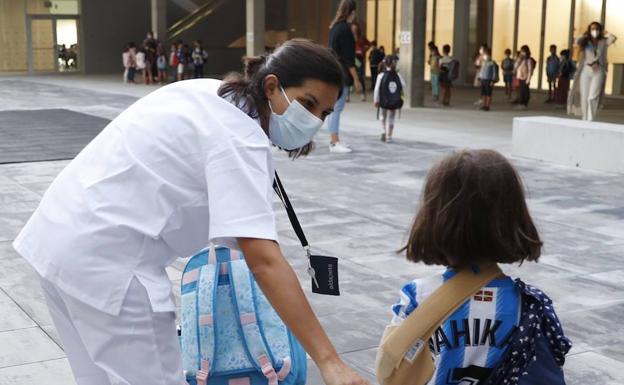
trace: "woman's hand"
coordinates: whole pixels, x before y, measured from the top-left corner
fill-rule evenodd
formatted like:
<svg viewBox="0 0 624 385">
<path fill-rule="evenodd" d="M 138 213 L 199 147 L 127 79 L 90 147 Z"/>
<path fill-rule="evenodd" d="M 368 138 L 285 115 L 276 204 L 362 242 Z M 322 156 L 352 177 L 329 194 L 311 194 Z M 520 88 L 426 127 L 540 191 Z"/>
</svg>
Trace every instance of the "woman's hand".
<svg viewBox="0 0 624 385">
<path fill-rule="evenodd" d="M 370 385 L 370 383 L 362 378 L 354 371 L 340 360 L 338 359 L 319 367 L 324 381 L 328 385 Z"/>
</svg>

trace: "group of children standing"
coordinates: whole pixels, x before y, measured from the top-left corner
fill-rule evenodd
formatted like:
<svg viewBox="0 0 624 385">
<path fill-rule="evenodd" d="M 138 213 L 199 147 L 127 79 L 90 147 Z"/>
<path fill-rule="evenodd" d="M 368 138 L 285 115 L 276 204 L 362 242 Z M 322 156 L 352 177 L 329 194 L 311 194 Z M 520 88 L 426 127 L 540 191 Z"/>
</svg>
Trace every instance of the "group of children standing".
<svg viewBox="0 0 624 385">
<path fill-rule="evenodd" d="M 170 77 L 172 82 L 192 78 L 199 78 L 204 77 L 204 67 L 208 57 L 199 40 L 195 41 L 192 49 L 180 40 L 172 44 L 168 55 L 163 45 L 156 40 L 150 32 L 139 49 L 134 42 L 129 43 L 122 54 L 122 61 L 124 68 L 123 80 L 127 83 L 136 83 L 134 78 L 137 71 L 141 73 L 144 84 L 166 84 Z"/>
<path fill-rule="evenodd" d="M 524 44 L 513 57 L 510 49 L 505 49 L 505 56 L 501 63 L 501 68 L 505 89 L 505 94 L 518 109 L 527 109 L 530 99 L 530 85 L 537 63 L 531 55 L 530 48 Z M 546 61 L 546 74 L 549 87 L 549 95 L 546 103 L 555 103 L 562 106 L 566 105 L 570 82 L 573 77 L 575 70 L 574 64 L 571 59 L 569 49 L 562 50 L 557 57 L 557 45 L 550 45 L 550 54 Z M 480 105 L 480 109 L 486 111 L 490 109 L 492 99 L 493 85 L 499 81 L 499 66 L 492 58 L 490 48 L 483 44 L 475 59 L 475 65 L 477 72 L 475 79 L 475 86 L 479 86 L 481 90 L 481 98 L 476 104 Z"/>
</svg>

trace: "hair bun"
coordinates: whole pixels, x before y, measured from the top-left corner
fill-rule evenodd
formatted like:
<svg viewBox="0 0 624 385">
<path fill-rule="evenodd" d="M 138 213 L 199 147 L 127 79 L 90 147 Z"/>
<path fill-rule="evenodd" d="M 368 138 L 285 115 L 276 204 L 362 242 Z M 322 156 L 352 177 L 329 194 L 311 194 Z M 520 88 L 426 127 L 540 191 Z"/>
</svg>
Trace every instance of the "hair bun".
<svg viewBox="0 0 624 385">
<path fill-rule="evenodd" d="M 266 63 L 268 56 L 266 55 L 262 55 L 260 56 L 247 56 L 243 57 L 244 69 L 244 75 L 247 80 L 251 79 L 260 69 Z"/>
</svg>

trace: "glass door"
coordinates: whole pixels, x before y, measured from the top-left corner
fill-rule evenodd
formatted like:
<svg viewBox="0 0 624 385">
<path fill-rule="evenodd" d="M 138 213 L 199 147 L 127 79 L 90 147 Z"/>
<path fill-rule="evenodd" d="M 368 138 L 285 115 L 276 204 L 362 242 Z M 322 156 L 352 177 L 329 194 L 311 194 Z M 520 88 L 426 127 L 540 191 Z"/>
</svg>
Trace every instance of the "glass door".
<svg viewBox="0 0 624 385">
<path fill-rule="evenodd" d="M 79 62 L 78 61 L 79 56 L 78 33 L 77 19 L 56 19 L 56 43 L 57 51 L 58 71 L 65 72 L 77 71 Z"/>
<path fill-rule="evenodd" d="M 78 21 L 76 17 L 68 16 L 30 16 L 28 26 L 29 62 L 29 72 L 64 72 L 77 71 L 79 67 Z"/>
</svg>

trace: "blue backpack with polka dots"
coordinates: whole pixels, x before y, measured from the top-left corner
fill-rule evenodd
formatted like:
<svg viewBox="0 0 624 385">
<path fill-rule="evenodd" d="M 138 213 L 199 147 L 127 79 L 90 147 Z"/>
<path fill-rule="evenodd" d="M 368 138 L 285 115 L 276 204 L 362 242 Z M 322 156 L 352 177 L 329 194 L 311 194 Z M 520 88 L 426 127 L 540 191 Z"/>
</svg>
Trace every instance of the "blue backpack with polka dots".
<svg viewBox="0 0 624 385">
<path fill-rule="evenodd" d="M 559 320 L 554 310 L 552 300 L 540 290 L 516 278 L 516 285 L 521 295 L 522 301 L 521 318 L 515 335 L 500 363 L 485 382 L 484 385 L 562 385 L 566 384 L 562 368 L 565 361 L 565 356 L 569 351 L 572 345 L 570 340 L 565 336 Z"/>
<path fill-rule="evenodd" d="M 240 252 L 223 247 L 202 250 L 189 260 L 184 270 L 181 283 L 181 324 L 180 337 L 183 367 L 188 385 L 294 385 L 305 384 L 307 368 L 307 356 L 302 346 L 287 328 L 260 290 Z"/>
</svg>

